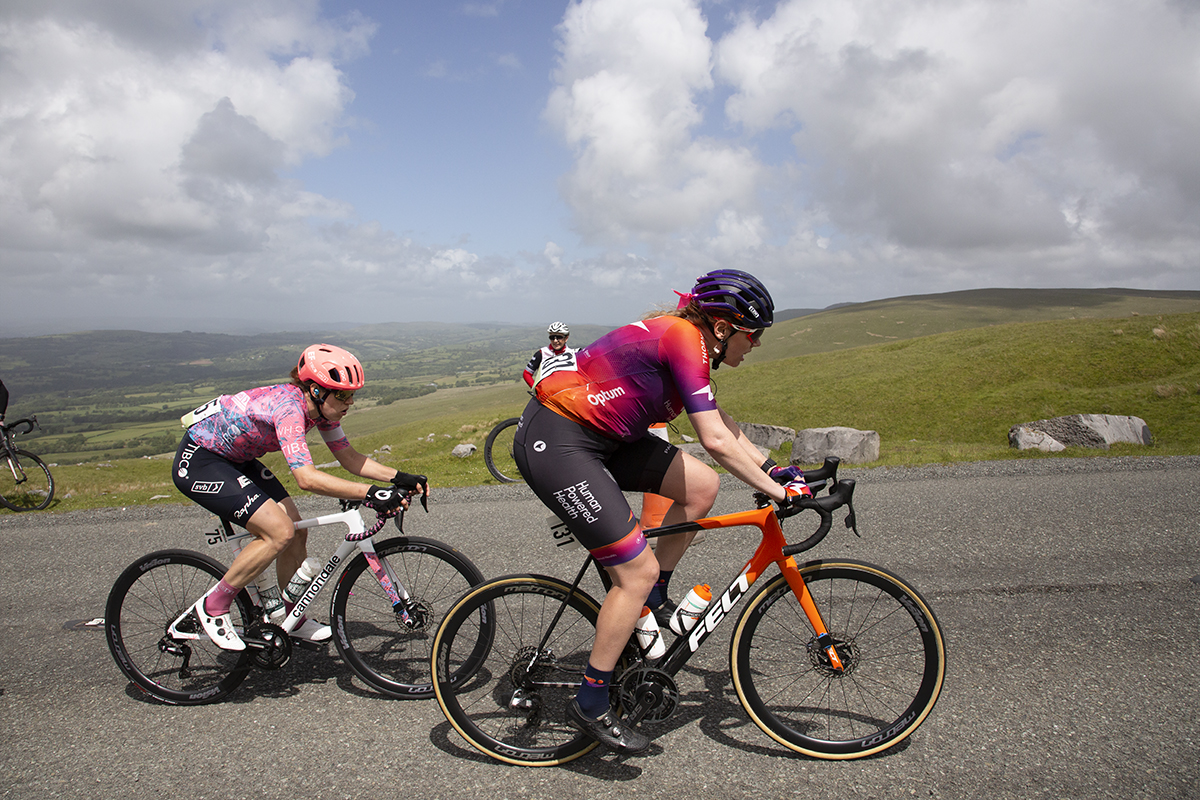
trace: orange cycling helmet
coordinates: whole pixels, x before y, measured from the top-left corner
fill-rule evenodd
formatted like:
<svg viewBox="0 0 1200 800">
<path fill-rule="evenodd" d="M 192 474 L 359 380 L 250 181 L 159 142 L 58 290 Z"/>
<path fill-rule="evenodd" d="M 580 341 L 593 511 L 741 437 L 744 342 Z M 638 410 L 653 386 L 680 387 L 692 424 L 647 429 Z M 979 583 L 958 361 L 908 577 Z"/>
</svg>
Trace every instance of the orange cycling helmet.
<svg viewBox="0 0 1200 800">
<path fill-rule="evenodd" d="M 312 381 L 324 388 L 331 390 L 345 390 L 354 391 L 362 388 L 365 383 L 364 371 L 358 359 L 346 350 L 329 344 L 314 344 L 305 349 L 299 360 L 297 369 L 299 379 L 307 381 Z"/>
</svg>

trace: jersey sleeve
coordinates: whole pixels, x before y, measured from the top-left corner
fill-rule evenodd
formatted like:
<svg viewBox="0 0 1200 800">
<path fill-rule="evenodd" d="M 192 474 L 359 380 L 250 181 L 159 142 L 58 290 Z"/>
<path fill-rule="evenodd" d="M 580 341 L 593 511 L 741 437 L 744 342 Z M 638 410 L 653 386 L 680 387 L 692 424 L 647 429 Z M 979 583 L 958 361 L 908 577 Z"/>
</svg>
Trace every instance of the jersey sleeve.
<svg viewBox="0 0 1200 800">
<path fill-rule="evenodd" d="M 314 464 L 305 436 L 307 429 L 303 412 L 297 408 L 287 404 L 281 406 L 274 417 L 275 428 L 281 452 L 291 470 Z"/>
<path fill-rule="evenodd" d="M 522 377 L 529 386 L 533 387 L 533 377 L 536 373 L 537 369 L 541 362 L 543 353 L 539 348 L 530 359 L 525 367 Z"/>
<path fill-rule="evenodd" d="M 340 423 L 338 423 L 322 420 L 317 423 L 317 427 L 322 439 L 329 448 L 332 453 L 350 447 L 350 443 L 344 433 Z"/>
<path fill-rule="evenodd" d="M 659 342 L 660 356 L 669 369 L 684 406 L 684 410 L 689 414 L 712 410 L 718 407 L 711 387 L 709 359 L 702 335 L 695 326 L 688 324 L 675 324 L 664 330 Z"/>
</svg>

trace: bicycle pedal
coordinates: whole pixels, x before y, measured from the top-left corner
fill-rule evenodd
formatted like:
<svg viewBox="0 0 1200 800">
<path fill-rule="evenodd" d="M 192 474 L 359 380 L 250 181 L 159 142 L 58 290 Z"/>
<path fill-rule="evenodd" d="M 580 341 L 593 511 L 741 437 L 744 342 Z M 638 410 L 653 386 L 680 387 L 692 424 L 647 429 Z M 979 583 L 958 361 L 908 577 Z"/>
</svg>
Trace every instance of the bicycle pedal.
<svg viewBox="0 0 1200 800">
<path fill-rule="evenodd" d="M 315 642 L 296 637 L 290 637 L 293 646 L 312 651 L 317 652 L 324 650 L 330 641 L 319 642 Z"/>
</svg>

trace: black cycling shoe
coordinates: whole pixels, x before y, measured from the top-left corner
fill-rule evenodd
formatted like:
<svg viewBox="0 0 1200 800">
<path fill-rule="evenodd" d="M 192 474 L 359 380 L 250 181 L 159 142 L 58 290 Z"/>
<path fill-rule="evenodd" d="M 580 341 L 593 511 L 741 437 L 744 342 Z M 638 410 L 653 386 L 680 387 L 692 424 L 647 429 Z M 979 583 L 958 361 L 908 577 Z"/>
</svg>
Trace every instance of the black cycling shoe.
<svg viewBox="0 0 1200 800">
<path fill-rule="evenodd" d="M 661 631 L 669 631 L 671 619 L 677 607 L 676 603 L 667 598 L 660 606 L 652 611 Z"/>
<path fill-rule="evenodd" d="M 619 753 L 628 754 L 640 753 L 649 747 L 650 739 L 615 716 L 609 708 L 599 719 L 591 719 L 580 708 L 577 701 L 573 699 L 568 705 L 566 717 L 569 724 L 584 734 Z"/>
</svg>

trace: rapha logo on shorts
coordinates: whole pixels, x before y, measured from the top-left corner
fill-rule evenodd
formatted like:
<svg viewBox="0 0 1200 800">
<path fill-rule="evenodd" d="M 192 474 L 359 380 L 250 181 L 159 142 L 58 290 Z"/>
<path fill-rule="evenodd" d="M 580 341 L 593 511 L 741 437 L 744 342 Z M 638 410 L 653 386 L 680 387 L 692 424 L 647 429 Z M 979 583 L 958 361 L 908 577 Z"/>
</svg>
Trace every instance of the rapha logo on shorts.
<svg viewBox="0 0 1200 800">
<path fill-rule="evenodd" d="M 252 480 L 247 477 L 243 475 L 238 477 L 238 484 L 240 488 L 245 488 L 252 484 Z"/>
<path fill-rule="evenodd" d="M 200 494 L 218 494 L 222 489 L 224 482 L 220 481 L 213 482 L 211 481 L 198 481 L 193 483 L 191 488 L 192 492 Z"/>
</svg>

